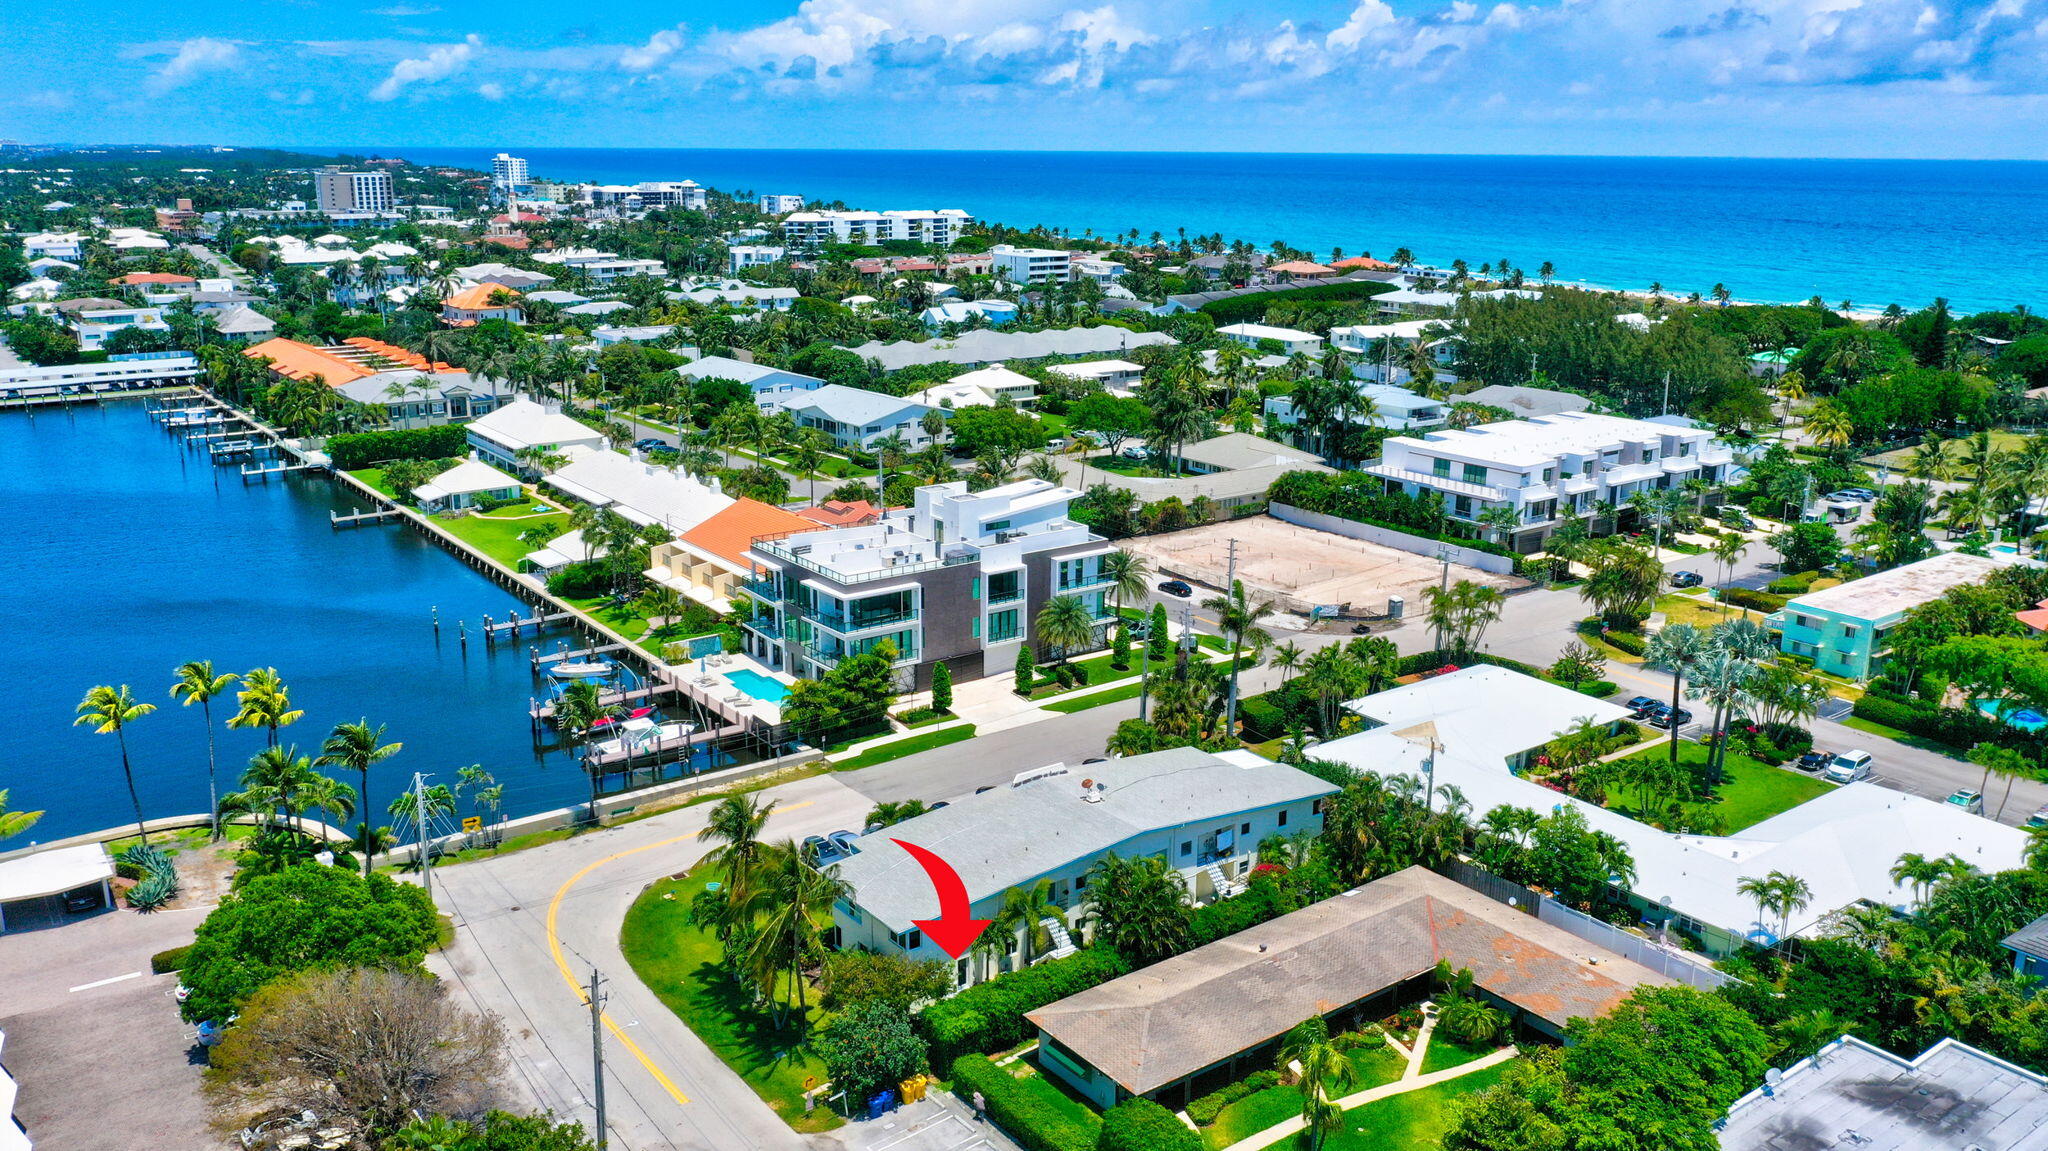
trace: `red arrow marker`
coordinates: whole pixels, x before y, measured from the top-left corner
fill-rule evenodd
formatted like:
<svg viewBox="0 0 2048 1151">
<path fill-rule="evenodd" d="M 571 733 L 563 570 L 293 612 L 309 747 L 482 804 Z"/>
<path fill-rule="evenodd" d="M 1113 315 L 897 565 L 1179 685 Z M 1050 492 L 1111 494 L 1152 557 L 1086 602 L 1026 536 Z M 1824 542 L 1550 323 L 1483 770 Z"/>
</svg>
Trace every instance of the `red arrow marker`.
<svg viewBox="0 0 2048 1151">
<path fill-rule="evenodd" d="M 938 855 L 917 845 L 893 838 L 894 843 L 903 848 L 928 873 L 938 897 L 940 912 L 938 919 L 912 921 L 940 949 L 957 959 L 966 953 L 993 920 L 971 919 L 971 906 L 964 884 L 953 867 Z"/>
</svg>

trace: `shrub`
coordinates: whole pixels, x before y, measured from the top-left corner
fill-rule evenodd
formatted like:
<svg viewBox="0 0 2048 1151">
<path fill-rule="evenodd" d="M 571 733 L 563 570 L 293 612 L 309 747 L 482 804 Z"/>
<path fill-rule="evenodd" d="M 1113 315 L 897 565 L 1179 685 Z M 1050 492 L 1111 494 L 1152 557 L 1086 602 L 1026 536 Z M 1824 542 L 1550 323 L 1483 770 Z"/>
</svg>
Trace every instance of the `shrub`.
<svg viewBox="0 0 2048 1151">
<path fill-rule="evenodd" d="M 1640 657 L 1644 655 L 1646 649 L 1643 639 L 1639 636 L 1631 633 L 1612 630 L 1602 632 L 1602 639 L 1610 645 L 1628 654 Z"/>
<path fill-rule="evenodd" d="M 1816 571 L 1808 571 L 1781 576 L 1765 586 L 1768 592 L 1781 595 L 1799 595 L 1808 592 L 1821 575 Z"/>
<path fill-rule="evenodd" d="M 406 459 L 428 460 L 464 456 L 467 451 L 467 435 L 463 425 L 449 424 L 437 426 L 363 433 L 348 433 L 331 436 L 324 447 L 335 467 L 341 470 L 352 470 L 391 460 Z"/>
<path fill-rule="evenodd" d="M 979 1093 L 988 1117 L 1004 1129 L 1026 1151 L 1094 1151 L 1102 1124 L 1091 1116 L 1084 1120 L 1050 1104 L 1040 1093 L 1026 1088 L 1007 1070 L 979 1054 L 966 1054 L 953 1060 L 951 1077 L 955 1095 L 969 1099 Z"/>
<path fill-rule="evenodd" d="M 1598 699 L 1605 699 L 1618 693 L 1620 687 L 1616 682 L 1601 680 L 1581 682 L 1576 689 L 1579 693 Z"/>
<path fill-rule="evenodd" d="M 1192 946 L 1200 946 L 1218 940 L 1297 909 L 1299 905 L 1278 883 L 1268 879 L 1256 879 L 1242 894 L 1214 902 L 1194 911 L 1189 918 L 1189 935 Z"/>
<path fill-rule="evenodd" d="M 1011 1047 L 1030 1037 L 1034 1030 L 1024 1018 L 1025 1013 L 1127 973 L 1130 964 L 1110 948 L 1092 947 L 1068 957 L 1048 961 L 977 984 L 948 999 L 927 1006 L 917 1017 L 920 1032 L 933 1046 L 934 1065 L 943 1065 L 963 1054 L 995 1052 Z"/>
<path fill-rule="evenodd" d="M 1280 707 L 1262 698 L 1254 697 L 1241 700 L 1238 707 L 1238 716 L 1243 725 L 1243 737 L 1250 742 L 1262 742 L 1286 734 L 1286 718 Z"/>
<path fill-rule="evenodd" d="M 190 944 L 155 953 L 150 959 L 152 974 L 165 974 L 181 970 L 191 949 Z"/>
<path fill-rule="evenodd" d="M 130 889 L 127 894 L 127 902 L 131 908 L 141 911 L 152 911 L 161 908 L 178 894 L 178 879 L 175 871 L 152 872 Z"/>
<path fill-rule="evenodd" d="M 1216 1091 L 1192 1101 L 1187 1108 L 1189 1117 L 1202 1126 L 1211 1124 L 1224 1108 L 1260 1091 L 1279 1085 L 1280 1081 L 1278 1071 L 1271 1069 L 1263 1069 L 1255 1072 Z M 1339 1050 L 1350 1050 L 1341 1043 L 1346 1036 L 1339 1036 Z"/>
<path fill-rule="evenodd" d="M 585 598 L 602 594 L 611 590 L 613 576 L 604 565 L 589 560 L 569 564 L 548 579 L 547 590 L 554 595 L 569 598 Z"/>
<path fill-rule="evenodd" d="M 1788 601 L 1788 597 L 1744 588 L 1730 588 L 1723 591 L 1722 596 L 1724 602 L 1765 612 L 1774 612 L 1783 608 Z"/>
<path fill-rule="evenodd" d="M 1114 1107 L 1103 1116 L 1096 1151 L 1202 1151 L 1202 1140 L 1166 1108 L 1151 1100 L 1140 1097 L 1128 1100 Z"/>
<path fill-rule="evenodd" d="M 1015 689 L 1018 693 L 1028 695 L 1034 687 L 1036 676 L 1036 671 L 1029 642 L 1019 645 L 1014 667 Z"/>
<path fill-rule="evenodd" d="M 1874 689 L 1866 693 L 1853 707 L 1856 716 L 1960 750 L 1971 748 L 1980 743 L 1991 743 L 2024 750 L 2038 756 L 2048 741 L 1985 716 L 1973 710 L 1939 707 L 1922 702 L 1910 701 Z"/>
<path fill-rule="evenodd" d="M 150 873 L 142 865 L 124 860 L 115 862 L 115 876 L 133 881 L 139 881 L 145 878 Z"/>
<path fill-rule="evenodd" d="M 1813 740 L 1809 731 L 1795 725 L 1784 723 L 1772 723 L 1764 726 L 1762 732 L 1781 752 L 1784 759 L 1793 759 L 1803 755 L 1812 749 Z"/>
</svg>

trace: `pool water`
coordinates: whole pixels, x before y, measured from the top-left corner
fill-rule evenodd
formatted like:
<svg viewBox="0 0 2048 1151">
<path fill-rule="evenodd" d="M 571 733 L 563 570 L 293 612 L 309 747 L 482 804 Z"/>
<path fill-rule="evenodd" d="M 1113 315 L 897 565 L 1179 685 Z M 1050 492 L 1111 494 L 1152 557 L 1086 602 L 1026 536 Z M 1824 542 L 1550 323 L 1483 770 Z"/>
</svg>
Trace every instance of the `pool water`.
<svg viewBox="0 0 2048 1151">
<path fill-rule="evenodd" d="M 752 669 L 740 669 L 727 673 L 727 678 L 735 688 L 756 699 L 779 705 L 788 694 L 787 686 L 781 682 Z"/>
<path fill-rule="evenodd" d="M 2002 717 L 2004 722 L 2013 727 L 2027 732 L 2038 732 L 2048 727 L 2048 717 L 2035 709 L 2023 707 L 2014 710 Z M 1976 701 L 1974 705 L 1978 711 L 1992 719 L 2000 719 L 1998 701 L 1985 699 Z"/>
</svg>

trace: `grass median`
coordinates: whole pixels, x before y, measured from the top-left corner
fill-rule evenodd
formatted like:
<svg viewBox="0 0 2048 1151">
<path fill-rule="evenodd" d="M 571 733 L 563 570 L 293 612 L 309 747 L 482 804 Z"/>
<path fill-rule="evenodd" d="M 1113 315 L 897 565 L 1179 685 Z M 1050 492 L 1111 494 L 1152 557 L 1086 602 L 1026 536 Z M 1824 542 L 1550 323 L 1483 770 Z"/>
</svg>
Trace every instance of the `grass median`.
<svg viewBox="0 0 2048 1151">
<path fill-rule="evenodd" d="M 836 771 L 857 770 L 970 739 L 975 735 L 975 726 L 970 723 L 876 745 L 850 758 L 833 764 Z"/>
</svg>

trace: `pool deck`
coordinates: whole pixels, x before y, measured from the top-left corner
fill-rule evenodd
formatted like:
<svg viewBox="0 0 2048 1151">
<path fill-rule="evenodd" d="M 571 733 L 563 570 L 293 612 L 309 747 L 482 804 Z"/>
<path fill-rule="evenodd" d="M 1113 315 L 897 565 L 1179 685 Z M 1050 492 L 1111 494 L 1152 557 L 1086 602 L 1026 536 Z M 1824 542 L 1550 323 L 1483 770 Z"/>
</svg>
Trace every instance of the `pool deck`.
<svg viewBox="0 0 2048 1151">
<path fill-rule="evenodd" d="M 734 671 L 750 671 L 786 686 L 793 682 L 791 677 L 772 670 L 752 657 L 741 653 L 723 653 L 683 665 L 667 665 L 672 680 L 694 695 L 716 701 L 727 710 L 774 725 L 782 723 L 782 710 L 779 702 L 758 699 L 735 684 L 729 676 Z"/>
<path fill-rule="evenodd" d="M 1998 700 L 1975 700 L 1972 705 L 1975 710 L 1989 718 L 2000 721 L 2013 728 L 2031 733 L 2039 732 L 2048 727 L 2048 718 L 2032 707 L 2020 706 L 2005 714 L 2001 715 L 1998 709 Z"/>
</svg>

